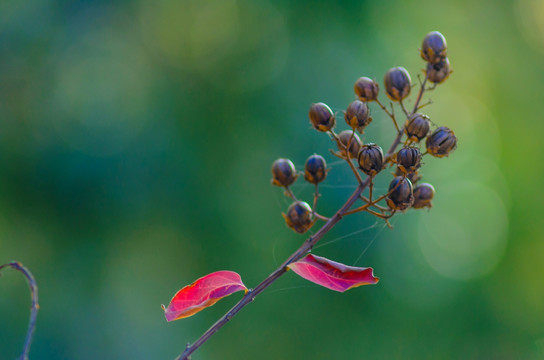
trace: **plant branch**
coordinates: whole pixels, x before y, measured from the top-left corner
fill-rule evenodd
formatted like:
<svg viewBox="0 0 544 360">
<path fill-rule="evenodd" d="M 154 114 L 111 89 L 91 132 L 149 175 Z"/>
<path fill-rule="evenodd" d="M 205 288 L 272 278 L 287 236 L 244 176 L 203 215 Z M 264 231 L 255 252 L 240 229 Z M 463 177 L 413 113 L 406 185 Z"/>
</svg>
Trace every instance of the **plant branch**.
<svg viewBox="0 0 544 360">
<path fill-rule="evenodd" d="M 254 300 L 256 296 L 262 292 L 280 277 L 288 271 L 288 265 L 299 260 L 309 253 L 315 244 L 336 225 L 349 210 L 358 199 L 370 182 L 371 177 L 366 177 L 358 186 L 353 193 L 344 204 L 315 234 L 311 236 L 273 272 L 254 288 L 249 290 L 245 296 L 192 344 L 187 344 L 183 353 L 176 358 L 176 360 L 188 360 L 191 354 L 195 351 L 214 335 L 215 333 L 227 323 L 242 309 Z M 404 129 L 400 129 L 396 137 L 388 151 L 386 156 L 391 156 L 400 142 Z"/>
<path fill-rule="evenodd" d="M 37 315 L 39 307 L 38 300 L 38 289 L 37 284 L 33 275 L 22 263 L 14 261 L 0 266 L 0 270 L 6 267 L 10 267 L 22 273 L 26 278 L 28 282 L 30 288 L 31 298 L 31 303 L 30 318 L 27 333 L 24 344 L 23 351 L 17 360 L 28 360 L 28 356 L 36 323 Z"/>
</svg>

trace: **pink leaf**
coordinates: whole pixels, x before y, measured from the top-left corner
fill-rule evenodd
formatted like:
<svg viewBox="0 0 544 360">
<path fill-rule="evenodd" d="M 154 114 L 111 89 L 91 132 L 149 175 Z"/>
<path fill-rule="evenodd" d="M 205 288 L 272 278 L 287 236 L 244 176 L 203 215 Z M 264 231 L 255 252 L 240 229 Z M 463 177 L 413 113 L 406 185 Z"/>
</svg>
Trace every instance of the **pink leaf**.
<svg viewBox="0 0 544 360">
<path fill-rule="evenodd" d="M 175 294 L 167 308 L 163 304 L 162 307 L 167 321 L 171 321 L 191 316 L 207 307 L 214 305 L 219 300 L 237 291 L 243 290 L 247 293 L 247 289 L 242 282 L 240 275 L 231 271 L 218 271 L 200 278 L 191 284 L 183 288 Z"/>
<path fill-rule="evenodd" d="M 377 283 L 380 279 L 373 275 L 373 268 L 352 267 L 317 256 L 310 254 L 300 260 L 287 266 L 292 270 L 301 277 L 317 284 L 336 291 L 343 292 L 352 288 L 364 285 Z"/>
</svg>

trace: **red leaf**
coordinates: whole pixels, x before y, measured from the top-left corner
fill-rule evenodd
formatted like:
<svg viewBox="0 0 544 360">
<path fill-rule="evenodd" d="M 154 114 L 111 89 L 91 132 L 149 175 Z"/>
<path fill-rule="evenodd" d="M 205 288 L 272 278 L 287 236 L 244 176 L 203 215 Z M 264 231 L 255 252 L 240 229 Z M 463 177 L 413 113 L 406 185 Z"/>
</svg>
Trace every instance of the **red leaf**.
<svg viewBox="0 0 544 360">
<path fill-rule="evenodd" d="M 183 288 L 175 294 L 167 308 L 163 304 L 162 307 L 167 321 L 171 321 L 191 316 L 207 307 L 211 306 L 224 297 L 241 290 L 248 291 L 242 282 L 240 275 L 231 271 L 218 271 L 200 278 L 191 284 Z"/>
<path fill-rule="evenodd" d="M 287 266 L 292 270 L 301 277 L 317 284 L 336 291 L 343 292 L 352 288 L 364 285 L 375 284 L 380 280 L 373 275 L 373 268 L 353 267 L 329 260 L 325 258 L 309 254 L 300 260 Z"/>
</svg>

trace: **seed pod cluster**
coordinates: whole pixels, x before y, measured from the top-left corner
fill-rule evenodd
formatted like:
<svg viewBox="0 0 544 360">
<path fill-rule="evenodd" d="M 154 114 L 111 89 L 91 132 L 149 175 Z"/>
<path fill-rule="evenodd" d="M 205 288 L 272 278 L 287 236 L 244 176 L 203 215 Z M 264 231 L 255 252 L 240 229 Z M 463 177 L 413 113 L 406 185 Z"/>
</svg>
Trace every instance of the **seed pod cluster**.
<svg viewBox="0 0 544 360">
<path fill-rule="evenodd" d="M 386 72 L 383 79 L 383 88 L 387 97 L 392 103 L 384 104 L 379 100 L 380 88 L 377 82 L 366 76 L 359 77 L 354 84 L 355 99 L 351 101 L 343 113 L 348 129 L 336 132 L 336 116 L 329 106 L 322 102 L 312 104 L 308 113 L 310 123 L 315 130 L 327 133 L 336 144 L 337 150 L 330 150 L 333 155 L 342 159 L 338 162 L 347 162 L 359 184 L 359 191 L 369 191 L 351 199 L 362 200 L 364 204 L 358 207 L 353 205 L 350 209 L 336 215 L 344 216 L 361 211 L 365 211 L 386 221 L 397 212 L 403 212 L 410 208 L 416 209 L 431 208 L 435 192 L 433 185 L 426 183 L 420 183 L 423 159 L 425 155 L 441 158 L 450 155 L 457 147 L 457 137 L 449 127 L 435 125 L 428 116 L 420 112 L 422 99 L 425 92 L 444 82 L 452 72 L 447 53 L 446 39 L 439 32 L 435 31 L 426 35 L 421 46 L 420 55 L 426 63 L 425 70 L 426 80 L 420 82 L 415 102 L 411 104 L 407 101 L 412 92 L 412 82 L 409 72 L 403 67 L 393 67 Z M 283 158 L 277 159 L 272 166 L 272 184 L 285 188 L 285 194 L 293 201 L 283 216 L 288 227 L 298 233 L 304 233 L 310 229 L 317 220 L 326 221 L 330 219 L 316 211 L 321 183 L 326 182 L 329 171 L 325 157 L 313 153 L 305 162 L 303 176 L 304 180 L 313 185 L 313 209 L 305 202 L 298 199 L 299 193 L 304 194 L 301 187 L 296 196 L 291 187 L 299 177 L 291 160 Z M 377 109 L 392 119 L 395 126 L 394 133 L 396 137 L 390 150 L 385 154 L 381 147 L 362 136 L 368 136 L 367 130 L 373 120 L 370 114 Z M 379 182 L 386 167 L 395 167 L 393 179 L 389 181 L 388 192 L 380 194 L 376 194 L 380 188 L 373 181 Z M 424 86 L 429 83 L 435 84 L 429 87 Z"/>
</svg>

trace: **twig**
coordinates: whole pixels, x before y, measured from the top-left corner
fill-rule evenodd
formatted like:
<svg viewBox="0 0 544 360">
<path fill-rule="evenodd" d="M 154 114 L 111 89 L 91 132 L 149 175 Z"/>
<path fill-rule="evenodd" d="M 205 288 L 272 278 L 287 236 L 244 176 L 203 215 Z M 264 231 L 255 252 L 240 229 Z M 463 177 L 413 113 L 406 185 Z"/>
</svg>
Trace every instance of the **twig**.
<svg viewBox="0 0 544 360">
<path fill-rule="evenodd" d="M 36 323 L 37 315 L 39 307 L 38 300 L 38 288 L 34 277 L 32 274 L 22 263 L 13 261 L 13 262 L 8 263 L 0 266 L 0 270 L 6 267 L 10 267 L 22 273 L 26 278 L 28 282 L 30 288 L 31 298 L 31 303 L 30 318 L 27 332 L 24 344 L 23 351 L 17 360 L 28 360 L 28 356 Z"/>
</svg>

